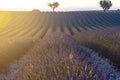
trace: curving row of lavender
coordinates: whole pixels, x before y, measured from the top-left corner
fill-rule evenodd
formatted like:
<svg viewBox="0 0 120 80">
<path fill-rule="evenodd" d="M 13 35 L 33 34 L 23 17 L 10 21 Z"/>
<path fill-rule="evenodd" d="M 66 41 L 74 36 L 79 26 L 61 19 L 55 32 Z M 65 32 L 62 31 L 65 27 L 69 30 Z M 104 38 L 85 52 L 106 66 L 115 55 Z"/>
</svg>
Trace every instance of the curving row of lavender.
<svg viewBox="0 0 120 80">
<path fill-rule="evenodd" d="M 93 52 L 93 51 L 88 49 L 88 48 L 83 47 L 70 36 L 67 35 L 63 33 L 54 33 L 50 35 L 43 38 L 43 39 L 36 43 L 32 50 L 30 50 L 26 56 L 22 61 L 20 67 L 17 72 L 12 75 L 14 76 L 10 76 L 9 75 L 8 80 L 119 80 L 120 76 L 120 73 L 117 72 L 112 65 L 109 64 L 107 60 L 101 59 L 103 58 L 98 57 L 97 53 Z"/>
<path fill-rule="evenodd" d="M 0 31 L 0 37 L 6 38 L 13 37 L 21 37 L 25 36 L 26 37 L 30 37 L 41 38 L 48 34 L 52 33 L 53 32 L 62 32 L 73 35 L 78 32 L 85 31 L 83 30 L 88 30 L 103 29 L 107 27 L 111 27 L 120 26 L 120 13 L 116 11 L 112 11 L 105 13 L 101 11 L 87 11 L 69 12 L 54 12 L 56 13 L 48 12 L 33 12 L 29 11 L 23 12 L 16 12 L 12 11 L 14 12 L 9 12 L 11 15 L 11 20 L 9 24 L 1 30 Z M 3 15 L 6 16 L 7 14 Z"/>
<path fill-rule="evenodd" d="M 79 33 L 74 36 L 74 38 L 78 41 L 83 45 L 87 47 L 92 49 L 93 50 L 97 52 L 102 56 L 107 58 L 112 61 L 114 65 L 118 66 L 118 69 L 120 69 L 120 27 L 116 27 L 112 28 L 107 28 L 106 30 L 102 30 L 88 31 Z"/>
</svg>

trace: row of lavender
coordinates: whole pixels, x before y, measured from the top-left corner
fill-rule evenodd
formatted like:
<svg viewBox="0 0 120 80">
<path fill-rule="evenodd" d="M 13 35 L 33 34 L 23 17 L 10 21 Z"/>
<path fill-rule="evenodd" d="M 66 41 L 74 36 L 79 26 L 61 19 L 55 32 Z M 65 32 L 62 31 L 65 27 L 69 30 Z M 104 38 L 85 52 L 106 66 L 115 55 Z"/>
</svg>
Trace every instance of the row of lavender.
<svg viewBox="0 0 120 80">
<path fill-rule="evenodd" d="M 34 46 L 32 50 L 30 50 L 24 59 L 23 58 L 20 67 L 16 73 L 12 76 L 9 76 L 8 79 L 13 80 L 116 80 L 120 78 L 120 73 L 119 73 L 107 62 L 108 61 L 101 58 L 91 50 L 90 50 L 87 48 L 83 47 L 70 36 L 67 35 L 63 33 L 54 33 L 50 35 L 45 37 L 41 40 Z"/>
<path fill-rule="evenodd" d="M 74 36 L 74 38 L 78 41 L 83 45 L 87 47 L 92 49 L 93 50 L 97 52 L 102 56 L 107 58 L 112 61 L 115 66 L 116 64 L 119 70 L 120 68 L 120 27 L 115 27 L 111 28 L 108 28 L 104 30 L 100 30 L 88 31 L 79 33 Z"/>
<path fill-rule="evenodd" d="M 0 37 L 6 38 L 15 37 L 23 37 L 21 36 L 30 37 L 34 37 L 41 38 L 45 36 L 47 34 L 49 34 L 53 32 L 64 32 L 72 35 L 78 32 L 84 31 L 85 30 L 89 30 L 102 29 L 108 27 L 119 26 L 120 24 L 120 13 L 118 12 L 114 13 L 114 12 L 105 13 L 101 11 L 78 11 L 74 12 L 54 12 L 56 13 L 48 12 L 42 12 L 38 13 L 28 12 L 10 12 L 11 14 L 11 20 L 8 25 L 7 25 L 1 30 L 0 31 Z M 5 14 L 4 16 L 6 16 Z"/>
</svg>

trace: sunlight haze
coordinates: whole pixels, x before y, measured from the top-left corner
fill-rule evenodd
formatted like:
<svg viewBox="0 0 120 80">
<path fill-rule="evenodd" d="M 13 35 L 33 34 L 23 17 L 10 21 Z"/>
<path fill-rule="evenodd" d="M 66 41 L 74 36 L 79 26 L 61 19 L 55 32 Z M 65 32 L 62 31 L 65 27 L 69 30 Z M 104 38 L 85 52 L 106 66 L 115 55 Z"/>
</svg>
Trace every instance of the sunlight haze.
<svg viewBox="0 0 120 80">
<path fill-rule="evenodd" d="M 49 11 L 51 10 L 50 7 L 47 6 L 47 4 L 52 2 L 56 1 L 61 5 L 55 10 L 59 11 L 63 11 L 66 10 L 70 11 L 68 10 L 93 10 L 97 9 L 101 10 L 100 6 L 99 5 L 99 1 L 101 0 L 68 0 L 70 1 L 66 0 L 0 0 L 0 10 L 25 10 L 40 9 L 42 11 Z M 111 0 L 113 4 L 114 5 L 110 8 L 113 9 L 118 9 L 120 7 L 119 3 L 120 5 L 120 0 Z"/>
</svg>

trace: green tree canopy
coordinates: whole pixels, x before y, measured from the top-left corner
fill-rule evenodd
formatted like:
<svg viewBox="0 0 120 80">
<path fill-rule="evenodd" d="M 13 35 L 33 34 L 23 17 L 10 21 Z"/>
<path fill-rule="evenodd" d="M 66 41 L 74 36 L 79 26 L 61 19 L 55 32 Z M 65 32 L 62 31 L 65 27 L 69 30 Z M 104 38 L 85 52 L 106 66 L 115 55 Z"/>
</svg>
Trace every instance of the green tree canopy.
<svg viewBox="0 0 120 80">
<path fill-rule="evenodd" d="M 99 4 L 100 4 L 100 5 L 103 9 L 105 11 L 109 9 L 110 9 L 111 5 L 112 7 L 112 2 L 109 0 L 101 0 Z"/>
<path fill-rule="evenodd" d="M 48 6 L 52 8 L 52 9 L 54 13 L 55 7 L 56 9 L 59 5 L 59 3 L 58 2 L 54 2 L 52 3 L 48 3 Z"/>
</svg>

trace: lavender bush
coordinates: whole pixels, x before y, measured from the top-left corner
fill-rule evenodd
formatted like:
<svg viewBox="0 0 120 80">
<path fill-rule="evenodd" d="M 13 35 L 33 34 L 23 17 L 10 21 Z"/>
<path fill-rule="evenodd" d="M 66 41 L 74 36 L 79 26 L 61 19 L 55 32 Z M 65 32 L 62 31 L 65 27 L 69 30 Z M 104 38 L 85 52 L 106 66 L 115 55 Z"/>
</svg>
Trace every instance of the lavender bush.
<svg viewBox="0 0 120 80">
<path fill-rule="evenodd" d="M 52 33 L 54 34 L 45 37 L 37 43 L 36 44 L 33 48 L 33 49 L 29 51 L 26 58 L 24 58 L 18 71 L 14 76 L 15 77 L 8 77 L 8 79 L 13 80 L 115 80 L 120 77 L 120 75 L 117 71 L 112 68 L 114 67 L 110 65 L 107 60 L 101 59 L 103 58 L 98 57 L 97 52 L 95 55 L 93 51 L 84 47 L 83 47 L 70 36 L 67 35 L 63 33 Z"/>
<path fill-rule="evenodd" d="M 115 27 L 111 28 L 108 28 L 104 30 L 98 30 L 90 31 L 82 32 L 78 34 L 77 34 L 73 37 L 83 45 L 90 48 L 95 51 L 99 53 L 100 53 L 100 55 L 109 59 L 113 62 L 113 64 L 117 65 L 120 70 L 120 48 L 119 50 L 120 46 L 120 27 Z"/>
</svg>

